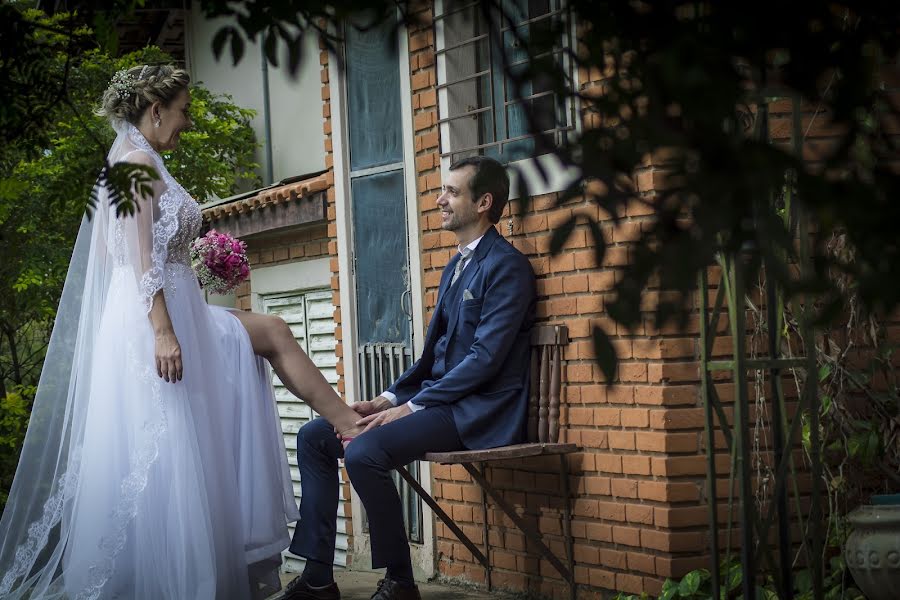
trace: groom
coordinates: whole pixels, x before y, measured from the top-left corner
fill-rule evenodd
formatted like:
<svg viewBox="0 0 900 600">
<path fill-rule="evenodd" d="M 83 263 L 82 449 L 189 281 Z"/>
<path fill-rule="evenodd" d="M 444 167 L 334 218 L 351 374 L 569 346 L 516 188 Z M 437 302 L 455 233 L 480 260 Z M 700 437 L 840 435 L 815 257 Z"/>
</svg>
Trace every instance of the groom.
<svg viewBox="0 0 900 600">
<path fill-rule="evenodd" d="M 509 182 L 504 166 L 489 157 L 474 156 L 452 164 L 437 203 L 441 211 L 442 228 L 455 233 L 460 249 L 442 273 L 437 305 L 430 323 L 422 357 L 379 397 L 353 405 L 366 429 L 343 449 L 330 424 L 319 418 L 302 427 L 298 434 L 297 451 L 303 491 L 301 516 L 289 551 L 308 560 L 303 574 L 287 586 L 285 600 L 337 600 L 341 596 L 331 574 L 335 547 L 338 494 L 338 459 L 343 452 L 348 475 L 368 514 L 373 568 L 387 567 L 372 600 L 418 600 L 400 500 L 389 472 L 430 452 L 488 448 L 521 442 L 524 437 L 528 388 L 529 336 L 535 301 L 535 279 L 528 259 L 498 234 L 494 226 L 499 221 L 508 198 Z"/>
</svg>

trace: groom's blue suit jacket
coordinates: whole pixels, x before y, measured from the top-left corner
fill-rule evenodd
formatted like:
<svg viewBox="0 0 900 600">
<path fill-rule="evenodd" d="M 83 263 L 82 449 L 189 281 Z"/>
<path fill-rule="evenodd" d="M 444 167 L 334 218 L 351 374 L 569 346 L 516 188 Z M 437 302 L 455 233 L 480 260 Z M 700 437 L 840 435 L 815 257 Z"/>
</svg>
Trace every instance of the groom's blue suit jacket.
<svg viewBox="0 0 900 600">
<path fill-rule="evenodd" d="M 450 284 L 459 253 L 452 259 L 443 271 L 436 308 L 427 332 L 423 354 L 389 389 L 397 398 L 397 405 L 410 401 L 426 408 L 443 404 L 451 406 L 457 430 L 466 448 L 480 449 L 518 443 L 524 440 L 527 413 L 530 355 L 529 331 L 532 326 L 536 293 L 534 275 L 529 260 L 491 227 L 478 244 L 470 261 L 455 284 Z"/>
</svg>

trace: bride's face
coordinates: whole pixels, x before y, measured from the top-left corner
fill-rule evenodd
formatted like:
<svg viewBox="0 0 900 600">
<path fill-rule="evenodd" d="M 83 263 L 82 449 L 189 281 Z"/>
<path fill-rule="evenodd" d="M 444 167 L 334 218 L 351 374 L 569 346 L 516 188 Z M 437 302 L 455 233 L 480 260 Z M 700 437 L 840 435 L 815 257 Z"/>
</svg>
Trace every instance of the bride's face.
<svg viewBox="0 0 900 600">
<path fill-rule="evenodd" d="M 157 105 L 159 127 L 153 127 L 153 133 L 158 151 L 174 150 L 177 146 L 182 132 L 190 128 L 193 124 L 189 116 L 190 102 L 190 96 L 187 89 L 182 89 L 168 105 Z"/>
</svg>

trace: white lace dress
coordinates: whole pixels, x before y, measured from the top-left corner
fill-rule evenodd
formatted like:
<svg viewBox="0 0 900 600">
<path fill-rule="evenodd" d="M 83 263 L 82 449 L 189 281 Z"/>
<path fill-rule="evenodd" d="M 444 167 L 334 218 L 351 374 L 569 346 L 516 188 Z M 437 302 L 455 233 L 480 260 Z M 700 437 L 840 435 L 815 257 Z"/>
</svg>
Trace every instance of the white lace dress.
<svg viewBox="0 0 900 600">
<path fill-rule="evenodd" d="M 0 597 L 155 600 L 213 600 L 263 597 L 277 590 L 280 554 L 289 544 L 287 523 L 298 518 L 283 441 L 266 364 L 253 353 L 247 332 L 231 312 L 207 305 L 189 263 L 189 244 L 200 232 L 201 216 L 198 205 L 167 171 L 162 160 L 135 127 L 126 126 L 111 154 L 111 160 L 151 164 L 162 177 L 153 185 L 154 197 L 133 219 L 97 214 L 106 221 L 107 233 L 96 233 L 104 225 L 95 223 L 84 297 L 104 298 L 91 334 L 91 355 L 71 379 L 67 406 L 70 432 L 63 433 L 61 445 L 70 444 L 64 472 L 60 466 L 50 495 L 22 541 L 0 586 Z M 147 314 L 154 294 L 161 289 L 182 350 L 184 373 L 182 382 L 168 383 L 156 375 L 154 334 Z M 28 484 L 21 463 L 16 483 Z M 81 310 L 83 322 L 90 307 Z"/>
</svg>

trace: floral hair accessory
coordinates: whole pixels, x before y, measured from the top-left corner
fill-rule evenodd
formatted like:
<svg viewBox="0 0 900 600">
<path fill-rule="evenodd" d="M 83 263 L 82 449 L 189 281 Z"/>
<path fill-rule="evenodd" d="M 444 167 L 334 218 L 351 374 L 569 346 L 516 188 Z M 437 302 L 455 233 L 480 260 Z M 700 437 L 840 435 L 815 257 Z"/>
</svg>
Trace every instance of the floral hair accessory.
<svg viewBox="0 0 900 600">
<path fill-rule="evenodd" d="M 123 69 L 116 72 L 112 78 L 109 87 L 113 89 L 119 97 L 121 99 L 125 99 L 135 91 L 135 83 L 137 82 L 137 78 L 133 75 L 129 73 L 127 69 Z"/>
</svg>

